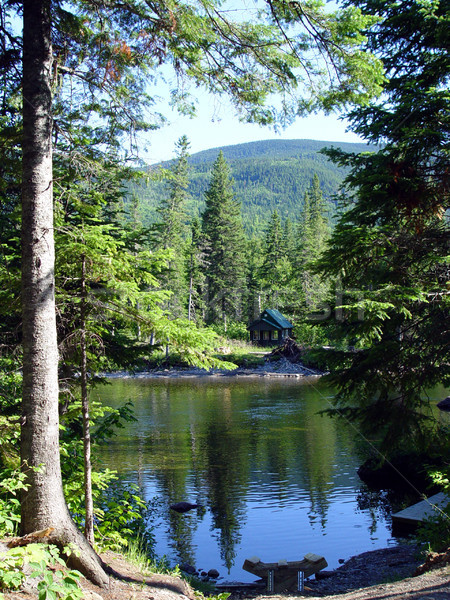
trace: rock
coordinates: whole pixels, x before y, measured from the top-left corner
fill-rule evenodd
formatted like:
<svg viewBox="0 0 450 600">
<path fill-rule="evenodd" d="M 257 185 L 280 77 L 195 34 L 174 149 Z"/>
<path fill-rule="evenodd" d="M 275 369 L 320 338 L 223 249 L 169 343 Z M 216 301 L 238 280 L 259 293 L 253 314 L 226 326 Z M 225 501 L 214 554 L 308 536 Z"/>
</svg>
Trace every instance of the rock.
<svg viewBox="0 0 450 600">
<path fill-rule="evenodd" d="M 170 505 L 170 509 L 180 513 L 184 513 L 189 511 L 195 508 L 198 508 L 200 505 L 187 502 L 181 502 Z"/>
<path fill-rule="evenodd" d="M 179 565 L 180 570 L 184 571 L 185 573 L 192 574 L 192 575 L 197 573 L 197 572 L 196 568 L 191 565 L 187 563 L 181 563 L 183 564 Z"/>
<path fill-rule="evenodd" d="M 430 479 L 428 473 L 430 467 L 443 467 L 443 462 L 442 457 L 430 457 L 422 454 L 412 453 L 392 457 L 389 462 L 385 462 L 380 466 L 378 459 L 372 458 L 368 459 L 361 465 L 357 471 L 359 477 L 368 487 L 374 489 L 409 490 L 411 485 L 421 492 L 429 495 L 440 491 L 436 486 L 430 483 Z M 402 477 L 398 476 L 401 472 Z"/>
<path fill-rule="evenodd" d="M 437 407 L 442 411 L 450 412 L 450 396 L 449 396 L 437 403 Z"/>
<path fill-rule="evenodd" d="M 220 347 L 216 348 L 216 351 L 222 354 L 230 354 L 231 352 L 231 348 L 227 346 L 222 346 L 224 347 Z"/>
<path fill-rule="evenodd" d="M 326 579 L 331 577 L 335 575 L 337 573 L 334 571 L 326 571 L 322 570 L 315 573 L 315 577 L 317 580 Z"/>
<path fill-rule="evenodd" d="M 219 572 L 215 569 L 210 569 L 207 574 L 209 576 L 207 577 L 213 578 L 215 579 L 219 577 Z"/>
</svg>

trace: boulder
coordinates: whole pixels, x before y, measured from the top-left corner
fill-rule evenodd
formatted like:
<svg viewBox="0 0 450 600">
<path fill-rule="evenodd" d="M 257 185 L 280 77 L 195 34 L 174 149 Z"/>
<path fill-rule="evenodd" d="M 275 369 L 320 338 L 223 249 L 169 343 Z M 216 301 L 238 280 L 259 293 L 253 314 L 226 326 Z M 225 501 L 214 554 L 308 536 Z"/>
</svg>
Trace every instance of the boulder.
<svg viewBox="0 0 450 600">
<path fill-rule="evenodd" d="M 196 508 L 198 508 L 200 505 L 187 502 L 180 502 L 170 505 L 170 509 L 171 509 L 179 513 L 184 513 Z"/>
<path fill-rule="evenodd" d="M 219 577 L 219 572 L 215 569 L 210 569 L 207 574 L 208 576 L 209 577 L 215 579 Z"/>
</svg>

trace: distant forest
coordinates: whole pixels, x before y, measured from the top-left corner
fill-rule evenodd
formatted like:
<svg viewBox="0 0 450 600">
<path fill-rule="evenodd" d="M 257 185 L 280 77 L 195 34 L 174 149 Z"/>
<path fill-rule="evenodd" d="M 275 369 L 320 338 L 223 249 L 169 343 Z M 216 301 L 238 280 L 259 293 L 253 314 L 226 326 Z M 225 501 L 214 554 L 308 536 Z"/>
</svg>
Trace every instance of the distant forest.
<svg viewBox="0 0 450 600">
<path fill-rule="evenodd" d="M 249 235 L 260 232 L 266 225 L 269 217 L 276 210 L 282 220 L 289 219 L 297 222 L 305 193 L 317 173 L 324 199 L 331 200 L 336 193 L 345 175 L 345 171 L 331 162 L 320 150 L 324 148 L 333 147 L 356 153 L 375 148 L 362 144 L 342 143 L 307 140 L 266 140 L 215 148 L 193 154 L 189 158 L 190 167 L 188 193 L 189 197 L 186 207 L 188 217 L 197 217 L 204 210 L 204 193 L 209 183 L 213 164 L 221 150 L 229 166 L 234 182 L 235 198 L 241 203 L 242 217 L 245 232 Z M 170 166 L 170 161 L 149 167 L 150 180 L 146 186 L 134 187 L 132 196 L 138 200 L 137 215 L 145 226 L 156 221 L 156 208 L 161 199 L 166 193 L 162 170 Z"/>
</svg>

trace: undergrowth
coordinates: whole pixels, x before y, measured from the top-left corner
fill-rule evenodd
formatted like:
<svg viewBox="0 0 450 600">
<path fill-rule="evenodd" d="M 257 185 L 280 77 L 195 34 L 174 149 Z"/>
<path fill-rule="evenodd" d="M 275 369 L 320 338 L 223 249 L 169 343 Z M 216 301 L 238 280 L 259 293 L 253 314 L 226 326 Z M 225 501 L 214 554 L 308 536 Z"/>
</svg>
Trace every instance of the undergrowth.
<svg viewBox="0 0 450 600">
<path fill-rule="evenodd" d="M 32 543 L 22 547 L 13 548 L 2 554 L 2 560 L 0 564 L 0 589 L 13 591 L 18 590 L 22 587 L 28 577 L 37 579 L 38 600 L 82 600 L 83 592 L 79 585 L 81 574 L 75 570 L 68 570 L 56 546 Z M 4 595 L 0 592 L 0 600 L 4 600 Z"/>
</svg>

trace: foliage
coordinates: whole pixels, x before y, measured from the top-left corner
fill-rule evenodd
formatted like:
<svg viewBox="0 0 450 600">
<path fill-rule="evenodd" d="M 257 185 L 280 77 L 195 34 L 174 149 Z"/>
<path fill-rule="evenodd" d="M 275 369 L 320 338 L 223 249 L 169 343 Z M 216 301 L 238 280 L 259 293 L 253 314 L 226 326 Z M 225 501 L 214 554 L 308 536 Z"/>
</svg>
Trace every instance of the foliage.
<svg viewBox="0 0 450 600">
<path fill-rule="evenodd" d="M 315 347 L 327 345 L 329 342 L 329 335 L 324 327 L 320 328 L 316 327 L 312 322 L 302 321 L 294 324 L 293 337 L 303 346 Z"/>
<path fill-rule="evenodd" d="M 4 469 L 0 471 L 0 536 L 15 535 L 17 531 L 20 521 L 20 501 L 19 496 L 22 490 L 26 489 L 25 479 L 26 475 L 15 469 Z"/>
<path fill-rule="evenodd" d="M 277 211 L 274 211 L 271 216 L 266 226 L 262 252 L 262 263 L 259 269 L 258 277 L 260 290 L 264 300 L 264 306 L 283 309 L 286 304 L 286 296 L 289 296 L 291 291 L 287 285 L 291 282 L 292 268 L 292 263 L 285 242 L 285 238 L 280 218 Z"/>
<path fill-rule="evenodd" d="M 17 419 L 14 414 L 10 417 L 0 415 L 0 469 L 3 465 L 11 467 L 18 465 L 18 447 L 20 435 L 19 426 Z"/>
<path fill-rule="evenodd" d="M 305 194 L 297 229 L 297 243 L 295 249 L 293 261 L 293 269 L 298 287 L 298 291 L 304 301 L 304 312 L 315 313 L 324 299 L 329 286 L 326 280 L 313 272 L 313 264 L 324 252 L 330 233 L 330 209 L 323 196 L 319 179 L 316 173 Z"/>
<path fill-rule="evenodd" d="M 109 481 L 107 487 L 103 481 L 101 492 L 96 499 L 95 516 L 95 526 L 98 533 L 97 539 L 100 547 L 115 550 L 120 550 L 127 547 L 131 540 L 140 540 L 141 547 L 149 557 L 154 556 L 154 539 L 149 524 L 151 506 L 142 499 L 138 493 L 138 487 L 115 478 Z"/>
<path fill-rule="evenodd" d="M 182 136 L 176 145 L 177 158 L 173 163 L 168 173 L 166 184 L 168 190 L 168 196 L 161 199 L 157 208 L 158 216 L 158 222 L 153 225 L 154 235 L 154 244 L 156 248 L 172 249 L 173 253 L 167 264 L 167 267 L 160 278 L 162 287 L 171 293 L 166 302 L 167 309 L 174 317 L 184 317 L 186 312 L 186 287 L 185 258 L 183 248 L 186 238 L 186 220 L 185 209 L 189 196 L 187 190 L 189 181 L 188 177 L 189 173 L 188 158 L 189 143 L 186 136 Z"/>
<path fill-rule="evenodd" d="M 101 547 L 117 550 L 126 547 L 130 540 L 139 537 L 146 551 L 151 555 L 153 546 L 153 540 L 148 522 L 149 516 L 149 506 L 141 499 L 135 486 L 121 481 L 115 472 L 105 469 L 92 471 L 92 489 L 94 520 L 94 527 L 97 534 L 97 544 Z M 79 437 L 80 426 L 80 403 L 74 402 L 64 416 L 64 425 L 61 436 L 62 469 L 65 494 L 70 512 L 76 523 L 82 527 L 85 521 L 84 503 L 83 459 L 82 442 Z M 91 417 L 93 425 L 94 455 L 96 446 L 103 444 L 114 435 L 116 429 L 124 426 L 124 422 L 135 420 L 129 401 L 116 410 L 91 400 Z"/>
<path fill-rule="evenodd" d="M 245 322 L 239 321 L 228 321 L 226 331 L 222 322 L 210 324 L 210 329 L 211 329 L 220 336 L 227 338 L 227 340 L 239 340 L 246 341 L 248 338 L 248 332 L 247 327 Z"/>
<path fill-rule="evenodd" d="M 33 570 L 29 576 L 39 578 L 38 586 L 38 600 L 79 600 L 84 597 L 82 591 L 78 584 L 81 575 L 78 571 L 65 569 L 65 562 L 61 559 L 59 551 L 54 545 L 30 544 L 23 547 L 13 548 L 2 554 L 2 562 L 0 566 L 0 588 L 15 590 L 19 589 L 26 579 L 25 564 Z"/>
<path fill-rule="evenodd" d="M 137 487 L 120 480 L 115 472 L 105 468 L 105 470 L 92 472 L 92 491 L 94 507 L 94 527 L 97 545 L 101 548 L 108 548 L 116 551 L 125 549 L 132 539 L 141 539 L 143 548 L 152 556 L 154 542 L 148 521 L 150 517 L 150 507 L 139 495 Z M 81 456 L 78 460 L 79 465 L 74 465 L 75 461 L 71 460 L 72 472 L 64 479 L 64 488 L 68 506 L 74 520 L 80 527 L 84 527 L 84 492 Z"/>
<path fill-rule="evenodd" d="M 162 123 L 164 116 L 151 111 L 163 78 L 171 80 L 171 104 L 184 114 L 195 114 L 195 98 L 186 82 L 190 81 L 216 95 L 228 95 L 241 119 L 265 124 L 286 123 L 297 115 L 321 108 L 328 110 L 348 102 L 365 102 L 380 90 L 382 67 L 380 61 L 358 49 L 365 37 L 359 32 L 374 20 L 353 8 L 328 12 L 321 0 L 302 2 L 301 6 L 271 2 L 232 18 L 229 11 L 217 2 L 175 3 L 171 6 L 150 7 L 145 3 L 134 0 L 124 3 L 115 0 L 100 7 L 87 0 L 80 2 L 55 2 L 52 6 L 55 69 L 55 86 L 58 92 L 55 108 L 59 132 L 66 132 L 66 115 L 97 115 L 95 142 L 120 147 L 118 140 L 125 131 L 148 130 Z M 1 30 L 4 42 L 2 77 L 7 95 L 20 82 L 20 36 L 16 35 L 12 24 L 19 8 L 12 2 L 2 6 Z M 136 140 L 129 136 L 129 151 L 134 152 Z M 79 132 L 83 133 L 87 120 L 81 118 Z"/>
<path fill-rule="evenodd" d="M 202 245 L 202 237 L 201 224 L 199 218 L 194 218 L 191 223 L 190 232 L 185 248 L 185 269 L 188 287 L 188 320 L 200 324 L 203 322 L 202 317 L 204 310 L 204 294 L 205 276 L 203 271 L 205 255 Z"/>
</svg>

